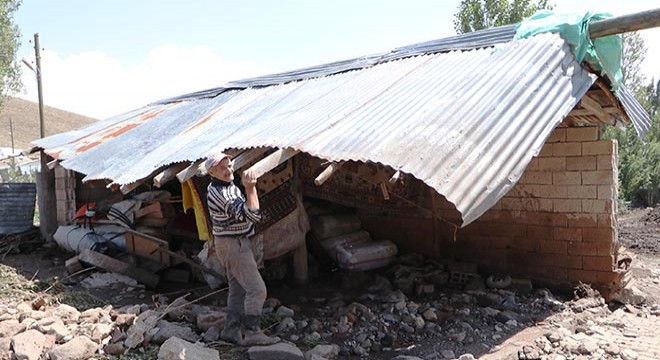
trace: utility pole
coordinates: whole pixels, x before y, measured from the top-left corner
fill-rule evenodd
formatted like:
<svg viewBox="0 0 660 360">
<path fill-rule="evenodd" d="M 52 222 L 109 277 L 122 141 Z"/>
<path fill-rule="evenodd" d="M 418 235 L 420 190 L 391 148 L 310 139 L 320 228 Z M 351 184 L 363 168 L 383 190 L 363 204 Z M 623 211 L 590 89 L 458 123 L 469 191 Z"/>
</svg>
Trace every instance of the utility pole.
<svg viewBox="0 0 660 360">
<path fill-rule="evenodd" d="M 42 88 L 41 65 L 41 61 L 39 39 L 39 34 L 35 32 L 34 37 L 35 50 L 36 66 L 36 72 L 38 90 L 38 94 L 40 129 L 40 138 L 45 137 L 45 131 L 43 109 L 43 93 Z"/>
<path fill-rule="evenodd" d="M 13 125 L 11 117 L 9 117 L 10 135 L 11 140 L 12 156 L 14 155 L 15 149 L 14 144 L 14 140 Z"/>
<path fill-rule="evenodd" d="M 52 241 L 52 236 L 57 229 L 55 187 L 54 175 L 47 165 L 49 161 L 48 156 L 42 150 L 40 153 L 40 169 L 36 176 L 39 214 L 39 227 L 42 238 L 48 241 Z M 37 80 L 38 94 L 40 138 L 45 137 L 43 90 L 42 85 L 41 59 L 40 52 L 39 33 L 34 33 L 34 44 L 36 64 L 36 68 L 32 68 L 27 61 L 22 60 L 29 68 L 35 72 Z"/>
</svg>

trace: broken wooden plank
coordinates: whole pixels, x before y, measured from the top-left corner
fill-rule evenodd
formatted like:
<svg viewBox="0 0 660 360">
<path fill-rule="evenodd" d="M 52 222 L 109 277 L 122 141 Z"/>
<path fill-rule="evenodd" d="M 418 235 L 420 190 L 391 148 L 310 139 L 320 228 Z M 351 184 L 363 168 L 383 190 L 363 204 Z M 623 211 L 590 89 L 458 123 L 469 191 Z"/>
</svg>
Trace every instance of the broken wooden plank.
<svg viewBox="0 0 660 360">
<path fill-rule="evenodd" d="M 258 178 L 276 167 L 298 153 L 298 150 L 288 149 L 280 149 L 267 156 L 242 173 L 244 177 L 245 172 L 251 171 L 254 172 L 256 178 Z"/>
<path fill-rule="evenodd" d="M 65 266 L 69 274 L 73 274 L 83 269 L 83 267 L 79 260 L 79 256 L 75 256 L 65 261 Z"/>
<path fill-rule="evenodd" d="M 79 260 L 86 263 L 103 269 L 107 271 L 116 273 L 128 276 L 152 288 L 158 284 L 159 280 L 158 276 L 105 255 L 85 248 L 79 255 Z"/>
<path fill-rule="evenodd" d="M 185 163 L 179 163 L 171 166 L 167 168 L 153 178 L 154 187 L 155 186 L 159 188 L 170 180 L 174 179 L 177 174 L 178 173 L 189 166 L 189 164 L 184 162 Z"/>
<path fill-rule="evenodd" d="M 343 162 L 332 162 L 316 177 L 314 181 L 315 185 L 320 186 L 326 181 L 330 178 L 330 176 L 336 172 L 343 164 Z"/>
</svg>

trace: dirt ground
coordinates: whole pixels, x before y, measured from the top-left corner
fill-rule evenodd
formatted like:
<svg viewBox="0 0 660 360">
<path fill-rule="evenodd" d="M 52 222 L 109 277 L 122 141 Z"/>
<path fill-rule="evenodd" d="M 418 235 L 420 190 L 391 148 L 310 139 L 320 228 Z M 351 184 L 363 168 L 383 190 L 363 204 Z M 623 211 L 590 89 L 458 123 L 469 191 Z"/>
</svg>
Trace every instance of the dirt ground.
<svg viewBox="0 0 660 360">
<path fill-rule="evenodd" d="M 426 326 L 405 333 L 406 327 L 382 321 L 385 313 L 402 323 L 411 320 L 407 315 L 398 316 L 392 304 L 372 302 L 376 297 L 373 288 L 379 277 L 330 273 L 304 288 L 293 287 L 284 282 L 269 284 L 269 297 L 295 311 L 295 324 L 278 334 L 304 351 L 318 344 L 334 343 L 343 348 L 338 358 L 392 359 L 399 355 L 416 356 L 423 359 L 450 359 L 468 353 L 479 359 L 647 359 L 660 359 L 660 336 L 657 332 L 660 298 L 660 205 L 654 209 L 636 209 L 619 216 L 619 242 L 635 254 L 632 266 L 635 283 L 646 294 L 646 304 L 626 307 L 616 303 L 605 304 L 595 296 L 582 299 L 564 299 L 554 296 L 545 289 L 537 289 L 525 295 L 513 294 L 506 291 L 468 291 L 449 288 L 436 290 L 433 294 L 404 300 L 404 307 L 420 313 L 426 308 L 435 309 L 438 319 L 426 321 Z M 70 277 L 63 263 L 72 255 L 50 245 L 36 248 L 28 253 L 0 255 L 0 305 L 12 306 L 19 300 L 30 301 L 41 295 L 46 295 L 52 304 L 62 303 L 70 305 L 81 311 L 111 304 L 114 308 L 134 304 L 157 305 L 159 301 L 170 301 L 189 292 L 189 300 L 211 292 L 204 284 L 166 284 L 152 292 L 139 285 L 118 284 L 108 287 L 85 289 L 80 284 L 91 272 Z M 155 359 L 158 347 L 149 346 L 117 358 L 124 359 Z M 230 347 L 219 344 L 222 359 L 248 359 L 246 349 Z M 336 331 L 345 316 L 343 310 L 353 306 L 360 319 L 348 319 L 355 332 Z M 371 351 L 362 353 L 355 349 L 371 338 L 361 335 L 382 332 Z M 369 328 L 363 321 L 364 331 L 360 332 L 357 324 L 369 313 L 377 314 L 371 321 L 385 324 L 385 328 Z M 200 304 L 222 306 L 226 301 L 226 295 L 221 294 L 204 299 Z M 322 339 L 310 337 L 310 329 L 299 324 L 319 323 L 318 332 L 326 334 Z M 494 305 L 484 306 L 480 299 L 487 295 L 499 299 Z M 270 333 L 279 327 L 278 321 L 266 314 Z M 360 313 L 354 303 L 367 303 L 369 309 Z M 502 320 L 500 315 L 508 312 L 520 317 Z M 595 345 L 595 350 L 585 344 L 585 337 Z M 111 356 L 99 355 L 98 359 L 118 359 Z M 615 344 L 617 349 L 608 351 Z"/>
</svg>

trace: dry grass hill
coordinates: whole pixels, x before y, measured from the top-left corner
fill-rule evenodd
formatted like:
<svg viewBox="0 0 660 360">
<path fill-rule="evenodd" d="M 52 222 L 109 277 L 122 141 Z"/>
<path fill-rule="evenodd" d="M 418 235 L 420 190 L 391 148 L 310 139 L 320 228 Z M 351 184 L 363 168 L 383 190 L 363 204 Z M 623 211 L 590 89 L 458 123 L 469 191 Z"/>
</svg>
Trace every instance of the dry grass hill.
<svg viewBox="0 0 660 360">
<path fill-rule="evenodd" d="M 14 97 L 7 97 L 3 107 L 0 111 L 0 147 L 11 147 L 10 124 L 10 117 L 12 122 L 14 135 L 14 147 L 17 149 L 26 150 L 32 147 L 29 143 L 34 140 L 39 138 L 39 115 L 38 104 L 34 102 Z M 48 106 L 44 106 L 44 112 L 45 132 L 46 136 L 52 135 L 76 129 L 96 121 L 96 119 L 73 113 Z"/>
</svg>

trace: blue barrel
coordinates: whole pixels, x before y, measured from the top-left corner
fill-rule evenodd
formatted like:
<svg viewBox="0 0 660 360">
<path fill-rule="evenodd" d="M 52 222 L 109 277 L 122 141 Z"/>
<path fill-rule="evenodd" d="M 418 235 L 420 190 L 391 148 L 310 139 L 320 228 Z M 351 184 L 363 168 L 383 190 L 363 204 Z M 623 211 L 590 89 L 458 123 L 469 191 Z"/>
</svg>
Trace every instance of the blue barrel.
<svg viewBox="0 0 660 360">
<path fill-rule="evenodd" d="M 36 191 L 36 183 L 0 183 L 0 235 L 7 235 L 21 233 L 32 229 L 35 209 Z"/>
</svg>

